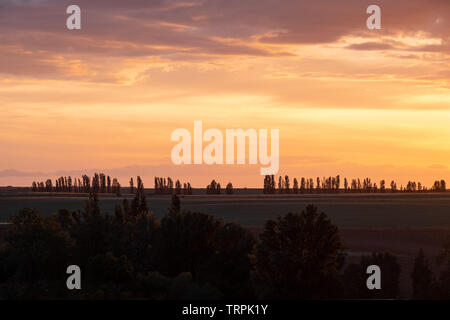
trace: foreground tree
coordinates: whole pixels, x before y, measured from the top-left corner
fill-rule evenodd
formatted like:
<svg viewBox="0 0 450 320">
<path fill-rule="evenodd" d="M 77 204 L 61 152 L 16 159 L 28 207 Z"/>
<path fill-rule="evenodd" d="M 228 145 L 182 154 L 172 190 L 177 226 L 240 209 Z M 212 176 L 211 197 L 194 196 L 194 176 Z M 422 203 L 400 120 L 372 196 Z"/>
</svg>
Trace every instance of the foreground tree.
<svg viewBox="0 0 450 320">
<path fill-rule="evenodd" d="M 340 290 L 339 272 L 344 262 L 344 254 L 343 245 L 340 239 L 337 226 L 333 225 L 324 213 L 319 213 L 315 206 L 310 205 L 300 214 L 290 213 L 283 217 L 279 217 L 276 221 L 270 220 L 265 224 L 264 231 L 261 236 L 261 240 L 257 247 L 256 258 L 256 281 L 260 298 L 285 299 L 306 299 L 338 297 Z"/>
<path fill-rule="evenodd" d="M 65 268 L 75 259 L 72 255 L 75 242 L 70 237 L 68 232 L 62 229 L 55 216 L 44 219 L 35 209 L 25 209 L 12 217 L 12 224 L 7 233 L 4 243 L 1 247 L 0 254 L 0 299 L 12 298 L 31 299 L 39 299 L 46 298 L 55 299 L 64 294 L 67 289 L 65 285 Z"/>
<path fill-rule="evenodd" d="M 343 278 L 345 285 L 345 297 L 352 299 L 395 299 L 399 297 L 399 279 L 401 271 L 401 268 L 395 256 L 387 252 L 375 252 L 368 256 L 362 256 L 359 263 L 350 264 L 345 270 Z M 381 286 L 382 290 L 367 290 L 366 280 L 368 279 L 367 268 L 372 265 L 378 265 L 382 271 L 381 280 Z"/>
<path fill-rule="evenodd" d="M 253 235 L 249 231 L 234 223 L 223 224 L 221 222 L 214 234 L 214 240 L 213 245 L 215 254 L 205 257 L 205 262 L 201 267 L 201 271 L 198 276 L 199 281 L 204 284 L 208 283 L 219 289 L 225 298 L 231 299 L 250 298 L 254 297 L 253 287 L 251 281 L 252 262 L 251 259 L 256 241 Z"/>
<path fill-rule="evenodd" d="M 181 211 L 181 203 L 179 197 L 175 194 L 173 195 L 172 196 L 171 205 L 169 209 L 169 215 L 175 215 L 180 213 Z"/>
<path fill-rule="evenodd" d="M 447 237 L 437 257 L 437 261 L 441 268 L 441 271 L 439 275 L 437 286 L 438 294 L 440 299 L 446 299 L 446 300 L 450 299 L 450 237 Z"/>
<path fill-rule="evenodd" d="M 148 207 L 146 198 L 145 193 L 144 185 L 139 175 L 137 178 L 136 194 L 135 197 L 132 202 L 131 207 L 131 216 L 135 217 L 139 215 L 140 214 L 148 213 Z"/>
<path fill-rule="evenodd" d="M 413 290 L 413 294 L 412 298 L 422 300 L 427 299 L 431 299 L 435 297 L 436 283 L 432 271 L 430 270 L 428 262 L 426 258 L 422 249 L 421 248 L 415 260 L 413 270 L 411 274 L 412 284 Z"/>
<path fill-rule="evenodd" d="M 159 269 L 163 270 L 163 274 L 169 276 L 175 276 L 182 272 L 191 272 L 194 279 L 198 278 L 201 267 L 204 263 L 206 257 L 210 256 L 214 251 L 214 234 L 221 224 L 220 222 L 215 220 L 212 216 L 194 212 L 184 212 L 176 215 L 167 215 L 161 220 L 160 239 L 160 243 L 158 255 L 159 261 Z"/>
</svg>

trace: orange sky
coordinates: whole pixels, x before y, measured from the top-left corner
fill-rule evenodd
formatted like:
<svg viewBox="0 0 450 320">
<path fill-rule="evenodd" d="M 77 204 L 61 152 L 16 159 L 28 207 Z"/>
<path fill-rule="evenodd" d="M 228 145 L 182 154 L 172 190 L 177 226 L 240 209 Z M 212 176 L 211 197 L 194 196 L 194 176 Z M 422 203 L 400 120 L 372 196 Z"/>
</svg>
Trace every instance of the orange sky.
<svg viewBox="0 0 450 320">
<path fill-rule="evenodd" d="M 395 180 L 402 184 L 412 179 L 429 185 L 436 179 L 450 179 L 448 164 L 450 157 L 450 0 L 373 1 L 354 0 L 336 1 L 225 0 L 217 1 L 103 1 L 9 0 L 0 2 L 0 185 L 30 185 L 33 179 L 101 170 L 119 178 L 125 186 L 130 176 L 141 174 L 148 187 L 152 186 L 154 175 L 178 177 L 202 188 L 214 177 L 224 183 L 231 181 L 237 186 L 260 187 L 263 179 L 259 174 L 259 166 L 199 166 L 175 167 L 170 161 L 170 152 L 175 143 L 170 141 L 171 132 L 179 127 L 193 130 L 193 120 L 202 120 L 204 128 L 280 129 L 280 173 L 295 177 L 340 176 Z M 66 6 L 77 3 L 82 9 L 82 30 L 70 31 L 65 28 Z M 377 3 L 382 9 L 382 30 L 366 30 L 366 6 Z"/>
</svg>

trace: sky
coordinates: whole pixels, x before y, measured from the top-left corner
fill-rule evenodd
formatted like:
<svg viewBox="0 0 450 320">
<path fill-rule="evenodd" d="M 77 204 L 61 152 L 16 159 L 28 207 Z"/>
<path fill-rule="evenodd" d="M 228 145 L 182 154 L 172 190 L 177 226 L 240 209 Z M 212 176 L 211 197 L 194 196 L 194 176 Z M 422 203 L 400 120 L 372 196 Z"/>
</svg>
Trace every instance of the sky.
<svg viewBox="0 0 450 320">
<path fill-rule="evenodd" d="M 169 158 L 175 143 L 169 139 L 176 128 L 185 128 L 193 132 L 193 121 L 202 120 L 204 129 L 280 129 L 280 174 L 298 178 L 333 176 L 395 180 L 401 185 L 412 179 L 429 186 L 437 179 L 450 179 L 450 1 L 446 0 L 315 0 L 217 0 L 213 1 L 123 0 L 0 0 L 0 185 L 30 186 L 33 180 L 101 171 L 118 178 L 126 186 L 130 176 L 141 175 L 149 188 L 153 185 L 153 176 L 169 176 L 190 182 L 195 187 L 204 187 L 213 177 L 224 185 L 230 181 L 237 187 L 262 187 L 261 165 L 205 165 L 175 166 Z M 81 8 L 82 30 L 68 30 L 66 8 L 75 3 Z M 366 7 L 375 3 L 381 7 L 381 30 L 368 30 Z"/>
</svg>

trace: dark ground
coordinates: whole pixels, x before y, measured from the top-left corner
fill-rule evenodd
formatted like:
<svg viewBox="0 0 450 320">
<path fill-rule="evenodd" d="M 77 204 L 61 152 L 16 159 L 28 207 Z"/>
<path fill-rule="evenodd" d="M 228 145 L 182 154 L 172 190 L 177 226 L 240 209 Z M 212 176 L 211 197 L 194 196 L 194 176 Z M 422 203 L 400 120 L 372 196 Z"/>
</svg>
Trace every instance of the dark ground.
<svg viewBox="0 0 450 320">
<path fill-rule="evenodd" d="M 395 255 L 402 267 L 401 282 L 402 296 L 408 297 L 411 289 L 410 279 L 414 258 L 422 247 L 434 271 L 439 271 L 435 258 L 446 236 L 450 234 L 450 193 L 396 194 L 356 194 L 268 195 L 258 194 L 253 190 L 243 190 L 234 195 L 207 196 L 197 189 L 196 195 L 181 197 L 182 209 L 196 211 L 211 214 L 228 222 L 237 222 L 258 234 L 268 219 L 273 219 L 290 211 L 299 212 L 307 205 L 312 203 L 327 214 L 333 222 L 339 227 L 343 241 L 347 249 L 347 263 L 357 262 L 362 254 L 369 254 L 374 251 L 389 251 Z M 25 207 L 34 207 L 45 215 L 56 213 L 58 209 L 81 210 L 88 195 L 29 193 L 22 190 L 11 192 L 0 191 L 0 223 L 8 221 L 11 214 Z M 147 194 L 148 206 L 160 218 L 166 213 L 170 203 L 170 196 Z M 113 195 L 100 195 L 100 205 L 104 211 L 113 212 L 115 205 L 121 203 L 124 198 L 132 199 L 132 195 L 126 195 L 119 198 Z M 0 224 L 0 240 L 5 229 L 8 225 Z"/>
</svg>

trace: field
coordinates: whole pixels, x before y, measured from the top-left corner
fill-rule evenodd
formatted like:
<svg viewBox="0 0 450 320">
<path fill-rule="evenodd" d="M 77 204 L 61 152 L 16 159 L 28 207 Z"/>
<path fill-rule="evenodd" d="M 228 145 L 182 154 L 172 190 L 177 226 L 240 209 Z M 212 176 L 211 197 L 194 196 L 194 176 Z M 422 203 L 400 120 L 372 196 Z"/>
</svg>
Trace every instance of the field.
<svg viewBox="0 0 450 320">
<path fill-rule="evenodd" d="M 222 195 L 205 195 L 197 194 L 190 196 L 181 196 L 182 210 L 199 211 L 223 218 L 229 222 L 236 222 L 248 227 L 262 227 L 266 221 L 289 212 L 300 212 L 307 204 L 313 204 L 326 213 L 335 224 L 342 228 L 450 228 L 450 193 L 428 193 L 424 194 L 364 194 L 276 195 L 250 194 Z M 13 213 L 18 211 L 25 207 L 36 208 L 44 215 L 55 213 L 62 208 L 73 210 L 82 210 L 87 196 L 74 194 L 60 194 L 0 193 L 0 222 L 6 222 Z M 163 217 L 170 205 L 170 196 L 158 196 L 148 193 L 147 197 L 149 208 L 159 217 Z M 132 195 L 120 197 L 105 195 L 100 197 L 100 204 L 103 210 L 113 213 L 115 205 L 121 203 L 124 198 L 132 199 Z"/>
<path fill-rule="evenodd" d="M 228 222 L 237 222 L 258 234 L 263 228 L 265 221 L 290 212 L 300 212 L 307 204 L 313 204 L 328 215 L 339 228 L 348 253 L 347 262 L 356 262 L 361 255 L 377 250 L 389 251 L 396 255 L 402 267 L 401 286 L 402 293 L 407 296 L 410 290 L 410 282 L 409 278 L 415 256 L 420 248 L 423 248 L 436 272 L 437 266 L 434 259 L 447 235 L 450 235 L 450 193 L 396 194 L 363 194 L 263 195 L 261 191 L 241 190 L 234 195 L 204 195 L 200 190 L 196 190 L 196 194 L 189 196 L 181 196 L 182 209 L 211 214 Z M 72 210 L 82 210 L 87 196 L 72 194 L 32 194 L 28 192 L 0 192 L 0 222 L 7 222 L 12 214 L 25 207 L 37 208 L 43 215 L 55 214 L 60 207 Z M 147 197 L 149 208 L 160 218 L 167 212 L 171 200 L 169 196 L 155 196 L 149 190 Z M 120 204 L 125 198 L 132 200 L 132 195 L 126 195 L 119 198 L 111 195 L 100 195 L 100 205 L 103 210 L 112 213 L 116 204 Z"/>
</svg>

